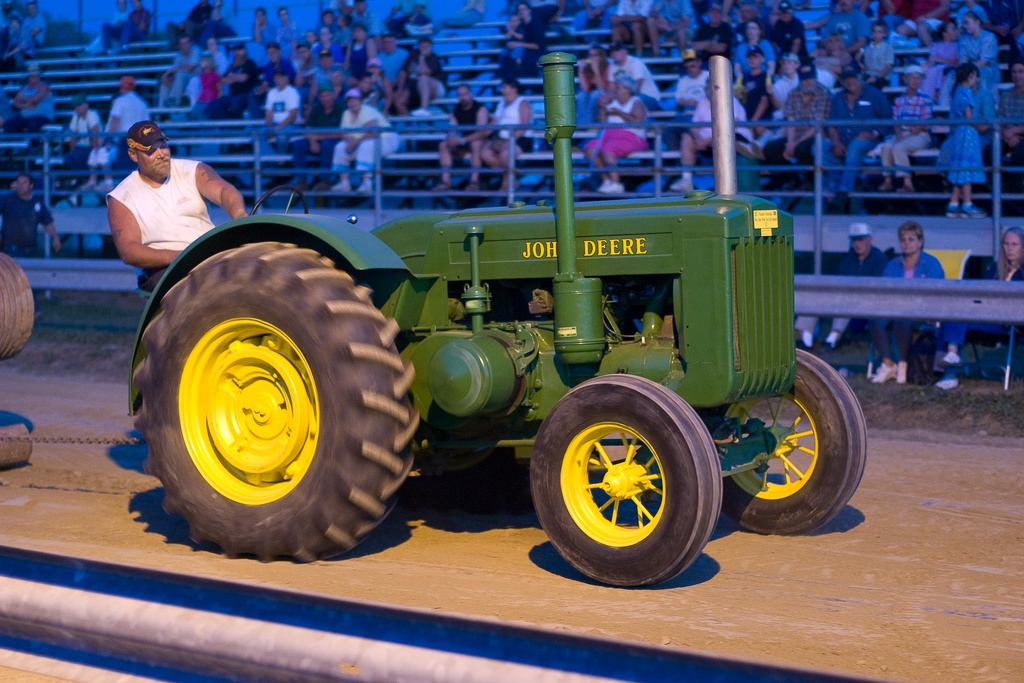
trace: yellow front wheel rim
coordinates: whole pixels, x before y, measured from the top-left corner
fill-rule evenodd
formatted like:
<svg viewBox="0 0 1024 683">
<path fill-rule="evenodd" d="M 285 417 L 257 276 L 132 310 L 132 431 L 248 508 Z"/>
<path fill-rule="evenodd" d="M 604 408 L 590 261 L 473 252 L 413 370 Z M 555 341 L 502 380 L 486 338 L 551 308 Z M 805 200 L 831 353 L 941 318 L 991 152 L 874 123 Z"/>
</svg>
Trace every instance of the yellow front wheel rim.
<svg viewBox="0 0 1024 683">
<path fill-rule="evenodd" d="M 609 547 L 627 547 L 643 541 L 657 528 L 664 514 L 666 495 L 666 484 L 661 460 L 649 442 L 631 428 L 619 423 L 601 421 L 576 434 L 566 451 L 561 472 L 561 490 L 568 512 L 580 530 L 593 540 Z"/>
<path fill-rule="evenodd" d="M 777 446 L 768 463 L 767 473 L 750 470 L 733 475 L 733 480 L 748 493 L 763 500 L 778 500 L 794 495 L 810 482 L 818 465 L 820 453 L 817 428 L 811 415 L 801 401 L 791 394 L 782 396 L 753 400 L 731 406 L 727 414 L 744 422 L 752 418 L 760 419 L 777 438 Z"/>
<path fill-rule="evenodd" d="M 244 318 L 226 321 L 213 327 L 196 343 L 185 364 L 179 389 L 179 411 L 184 441 L 191 458 L 206 482 L 224 497 L 244 505 L 261 505 L 275 501 L 290 493 L 308 471 L 316 448 L 319 429 L 319 404 L 315 385 L 307 361 L 289 337 L 277 327 L 260 320 Z"/>
</svg>

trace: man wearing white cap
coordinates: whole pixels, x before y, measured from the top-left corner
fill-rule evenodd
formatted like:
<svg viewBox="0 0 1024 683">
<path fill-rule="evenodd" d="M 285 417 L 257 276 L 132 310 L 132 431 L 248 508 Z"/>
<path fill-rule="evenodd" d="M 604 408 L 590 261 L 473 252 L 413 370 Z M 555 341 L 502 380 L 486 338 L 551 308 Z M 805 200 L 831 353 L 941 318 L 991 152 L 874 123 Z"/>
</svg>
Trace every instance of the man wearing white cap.
<svg viewBox="0 0 1024 683">
<path fill-rule="evenodd" d="M 916 64 L 905 67 L 903 77 L 906 83 L 905 93 L 896 98 L 893 109 L 893 117 L 898 122 L 894 130 L 894 136 L 888 138 L 881 147 L 881 156 L 885 179 L 880 187 L 881 191 L 888 192 L 893 190 L 892 170 L 895 165 L 895 177 L 903 180 L 899 192 L 914 193 L 909 156 L 928 147 L 931 141 L 928 127 L 919 122 L 932 118 L 933 106 L 933 99 L 919 91 L 924 77 L 924 70 Z"/>
<path fill-rule="evenodd" d="M 342 117 L 341 129 L 349 131 L 342 134 L 342 138 L 334 149 L 333 170 L 340 173 L 340 180 L 330 190 L 345 193 L 353 191 L 369 195 L 373 190 L 372 171 L 374 167 L 376 146 L 374 128 L 391 129 L 391 124 L 382 113 L 363 102 L 361 91 L 357 88 L 351 88 L 345 94 L 347 109 Z M 384 132 L 379 135 L 380 155 L 382 159 L 393 153 L 397 149 L 399 141 L 396 133 Z M 348 172 L 354 159 L 356 172 L 360 174 L 360 181 L 354 188 L 350 182 Z"/>
<path fill-rule="evenodd" d="M 849 225 L 850 249 L 841 261 L 838 274 L 844 276 L 879 277 L 887 265 L 887 260 L 882 252 L 872 244 L 872 229 L 867 223 L 856 222 Z M 802 345 L 806 348 L 811 348 L 814 344 L 814 331 L 818 321 L 817 317 L 799 316 L 795 324 Z M 850 323 L 849 318 L 833 318 L 831 330 L 825 340 L 826 345 L 834 349 L 838 341 Z"/>
</svg>

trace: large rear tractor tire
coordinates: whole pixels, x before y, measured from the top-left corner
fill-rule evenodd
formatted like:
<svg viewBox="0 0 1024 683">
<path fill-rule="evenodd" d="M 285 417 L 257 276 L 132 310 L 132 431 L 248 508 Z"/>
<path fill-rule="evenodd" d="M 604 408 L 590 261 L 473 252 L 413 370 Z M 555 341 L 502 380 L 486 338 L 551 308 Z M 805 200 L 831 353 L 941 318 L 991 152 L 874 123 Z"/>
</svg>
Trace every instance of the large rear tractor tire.
<svg viewBox="0 0 1024 683">
<path fill-rule="evenodd" d="M 10 256 L 0 253 L 0 360 L 10 358 L 20 352 L 27 342 L 31 334 L 35 316 L 33 296 L 29 282 L 23 271 Z"/>
<path fill-rule="evenodd" d="M 767 472 L 746 471 L 727 478 L 724 483 L 724 511 L 744 528 L 758 533 L 787 535 L 809 533 L 830 522 L 851 499 L 861 480 L 866 462 L 867 440 L 865 420 L 859 402 L 847 383 L 832 367 L 812 354 L 798 350 L 796 376 L 793 391 L 784 396 L 753 400 L 731 406 L 728 415 L 745 420 L 759 418 L 777 435 L 778 443 Z"/>
<path fill-rule="evenodd" d="M 619 374 L 595 378 L 571 390 L 557 403 L 540 428 L 531 460 L 531 487 L 535 508 L 541 523 L 556 549 L 573 567 L 594 580 L 617 586 L 653 585 L 674 578 L 696 560 L 714 529 L 721 507 L 721 467 L 712 438 L 696 412 L 678 396 L 661 385 L 636 376 Z"/>
<path fill-rule="evenodd" d="M 219 254 L 205 261 L 167 293 L 157 315 L 142 334 L 146 353 L 134 376 L 143 400 L 136 423 L 150 444 L 146 470 L 160 479 L 165 489 L 164 508 L 187 519 L 195 542 L 215 542 L 228 556 L 253 555 L 266 562 L 280 556 L 309 561 L 338 554 L 353 547 L 388 514 L 392 497 L 412 467 L 407 445 L 419 420 L 406 395 L 413 373 L 397 354 L 393 340 L 399 328 L 374 307 L 366 290 L 313 251 L 275 243 L 257 243 Z"/>
</svg>

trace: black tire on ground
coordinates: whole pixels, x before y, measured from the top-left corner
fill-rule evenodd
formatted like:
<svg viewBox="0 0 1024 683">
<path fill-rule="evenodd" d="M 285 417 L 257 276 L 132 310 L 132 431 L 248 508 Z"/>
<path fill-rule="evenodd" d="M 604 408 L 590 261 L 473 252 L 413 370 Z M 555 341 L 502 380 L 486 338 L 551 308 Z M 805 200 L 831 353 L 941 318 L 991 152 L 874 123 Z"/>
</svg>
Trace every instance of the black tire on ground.
<svg viewBox="0 0 1024 683">
<path fill-rule="evenodd" d="M 27 278 L 18 264 L 8 255 L 0 253 L 0 360 L 12 357 L 21 351 L 30 337 L 34 321 L 34 303 L 31 288 Z"/>
<path fill-rule="evenodd" d="M 795 462 L 801 476 L 790 470 L 793 480 L 787 484 L 779 467 L 780 458 L 772 460 L 776 473 L 769 492 L 759 492 L 754 484 L 754 473 L 743 473 L 725 479 L 723 511 L 744 528 L 758 533 L 786 535 L 808 533 L 821 527 L 833 519 L 851 499 L 861 480 L 866 462 L 867 446 L 866 424 L 860 404 L 848 384 L 831 366 L 808 352 L 798 350 L 796 377 L 792 394 L 782 397 L 782 407 L 772 407 L 781 424 L 789 423 L 799 416 L 792 443 L 781 443 L 775 454 L 798 445 L 798 452 L 791 454 L 793 461 L 802 456 L 805 463 Z M 740 409 L 771 424 L 770 412 L 752 402 L 748 407 Z M 729 412 L 736 414 L 736 405 Z"/>
<path fill-rule="evenodd" d="M 258 243 L 229 251 L 209 258 L 169 291 L 143 336 L 146 356 L 134 375 L 143 400 L 136 422 L 150 444 L 146 470 L 159 478 L 165 488 L 164 508 L 187 519 L 195 542 L 216 542 L 228 556 L 254 555 L 265 562 L 279 556 L 308 561 L 335 555 L 353 547 L 389 513 L 393 496 L 413 464 L 407 447 L 419 420 L 406 395 L 413 373 L 395 352 L 397 325 L 374 308 L 368 291 L 315 252 L 276 243 Z"/>
<path fill-rule="evenodd" d="M 531 488 L 536 512 L 553 545 L 572 566 L 594 580 L 617 586 L 653 585 L 676 577 L 698 557 L 714 529 L 721 507 L 721 465 L 709 433 L 696 412 L 678 396 L 661 385 L 636 376 L 618 374 L 595 378 L 571 390 L 557 403 L 540 428 L 531 460 Z M 638 486 L 645 490 L 632 496 Z"/>
</svg>

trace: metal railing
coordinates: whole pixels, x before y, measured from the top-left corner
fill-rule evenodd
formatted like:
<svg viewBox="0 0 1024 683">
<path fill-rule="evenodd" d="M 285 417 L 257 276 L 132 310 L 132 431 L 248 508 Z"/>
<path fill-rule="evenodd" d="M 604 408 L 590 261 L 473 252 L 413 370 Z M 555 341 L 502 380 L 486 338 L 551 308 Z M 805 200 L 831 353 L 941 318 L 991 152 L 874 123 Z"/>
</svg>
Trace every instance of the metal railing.
<svg viewBox="0 0 1024 683">
<path fill-rule="evenodd" d="M 430 181 L 448 170 L 440 167 L 436 155 L 437 145 L 448 133 L 459 132 L 510 130 L 530 141 L 530 152 L 511 144 L 505 168 L 458 166 L 450 171 L 457 176 L 477 172 L 483 179 L 509 173 L 517 182 L 509 183 L 500 198 L 510 203 L 518 198 L 552 199 L 550 152 L 543 140 L 543 127 L 540 123 L 510 127 L 486 126 L 452 127 L 446 122 L 425 122 L 400 128 L 375 130 L 373 174 L 375 191 L 366 198 L 353 193 L 322 192 L 328 199 L 370 201 L 378 223 L 386 206 L 421 198 L 438 198 Z M 207 159 L 224 174 L 235 178 L 244 192 L 258 197 L 261 188 L 287 179 L 298 173 L 325 173 L 325 169 L 292 167 L 290 154 L 266 152 L 265 131 L 257 125 L 220 130 L 198 127 L 177 130 L 173 121 L 166 125 L 176 154 L 182 154 L 182 139 L 187 143 L 183 154 L 200 160 Z M 811 199 L 814 219 L 814 273 L 821 274 L 826 173 L 852 169 L 866 177 L 883 171 L 874 161 L 854 167 L 829 166 L 824 163 L 824 145 L 829 128 L 857 127 L 892 128 L 892 119 L 867 121 L 739 122 L 738 127 L 783 130 L 790 126 L 814 129 L 813 163 L 774 165 L 760 163 L 739 169 L 760 174 L 801 173 L 810 180 L 811 189 L 757 190 L 745 192 L 787 202 Z M 713 175 L 711 165 L 685 166 L 677 163 L 679 150 L 665 150 L 665 138 L 712 125 L 656 120 L 644 124 L 592 125 L 578 127 L 577 142 L 598 138 L 608 128 L 644 128 L 651 143 L 648 151 L 631 155 L 600 170 L 576 153 L 574 167 L 578 180 L 599 172 L 616 172 L 627 178 L 651 180 L 651 185 L 628 193 L 632 197 L 664 197 L 667 180 L 687 170 L 697 177 Z M 989 223 L 994 254 L 999 252 L 1005 200 L 1024 200 L 1024 193 L 1009 193 L 1003 188 L 1007 173 L 1024 175 L 1024 168 L 1004 165 L 1001 126 L 1024 124 L 1023 119 L 952 120 L 935 118 L 921 123 L 932 128 L 948 128 L 958 125 L 987 125 L 992 129 L 991 164 L 983 168 L 990 178 L 989 191 L 975 191 L 974 198 L 991 201 L 992 209 Z M 41 191 L 46 202 L 74 196 L 73 189 L 61 189 L 57 184 L 86 175 L 87 171 L 68 171 L 61 167 L 60 145 L 68 132 L 45 131 L 29 138 L 29 149 L 7 149 L 15 161 L 21 156 L 26 170 L 40 169 L 42 176 Z M 853 197 L 917 201 L 946 199 L 944 192 L 917 192 L 910 196 L 896 192 L 859 191 L 848 193 Z M 405 144 L 405 149 L 384 159 L 380 153 L 380 133 L 397 132 Z M 476 192 L 445 190 L 445 198 L 484 199 L 496 197 L 494 189 Z M 228 139 L 249 152 L 209 153 L 208 146 L 220 146 Z M 933 174 L 951 170 L 948 166 L 933 164 L 913 168 L 915 173 Z M 582 201 L 608 197 L 580 187 L 576 197 Z M 0 153 L 6 143 L 27 140 L 24 136 L 0 136 Z M 367 130 L 316 129 L 307 132 L 342 134 Z M 974 229 L 978 219 L 964 225 Z"/>
</svg>

